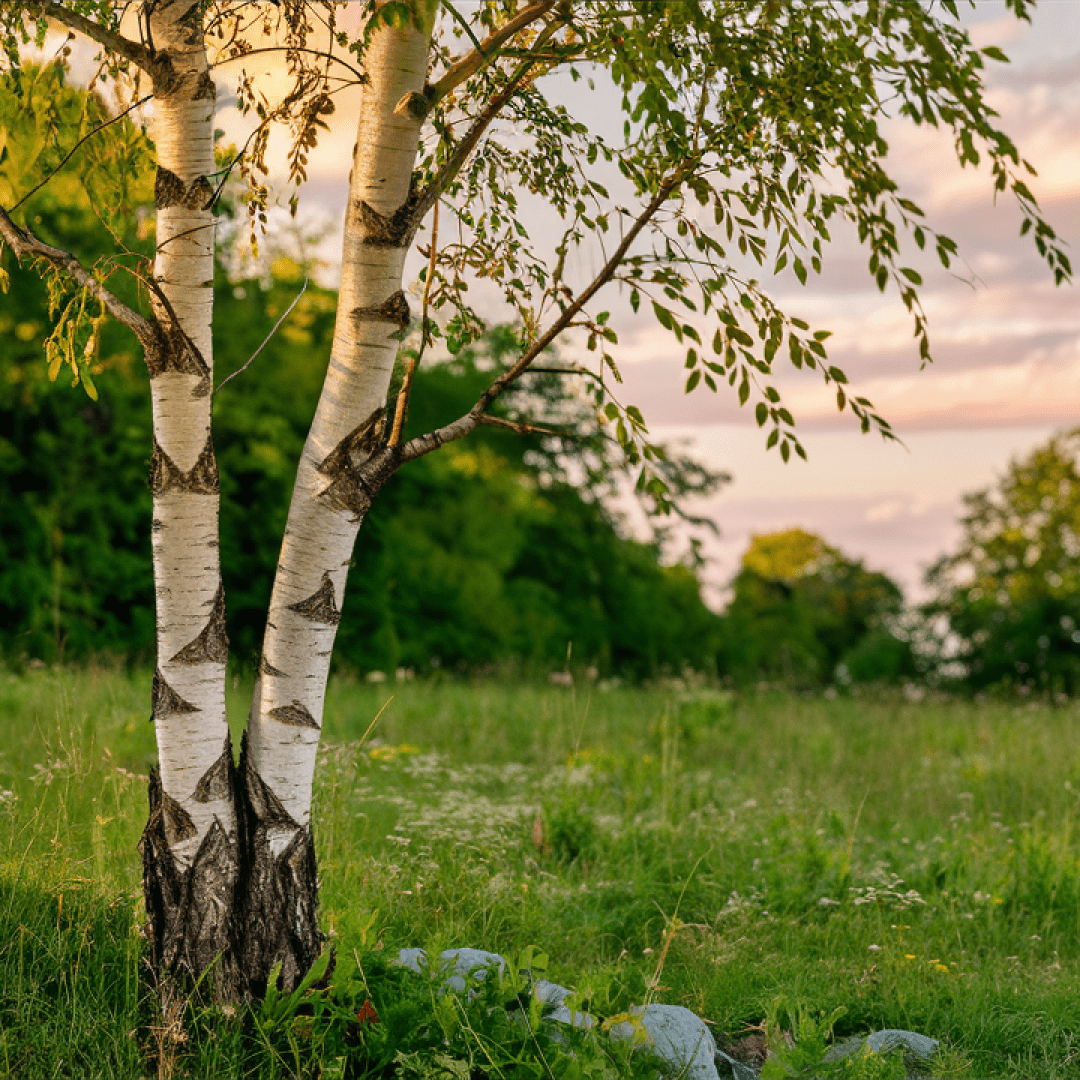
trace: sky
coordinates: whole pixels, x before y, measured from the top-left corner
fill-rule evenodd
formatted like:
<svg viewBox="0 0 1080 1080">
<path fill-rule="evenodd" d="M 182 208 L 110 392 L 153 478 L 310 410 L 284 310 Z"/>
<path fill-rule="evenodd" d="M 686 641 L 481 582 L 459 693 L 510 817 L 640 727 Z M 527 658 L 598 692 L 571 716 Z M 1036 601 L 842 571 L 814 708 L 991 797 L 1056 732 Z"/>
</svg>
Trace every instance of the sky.
<svg viewBox="0 0 1080 1080">
<path fill-rule="evenodd" d="M 739 410 L 734 393 L 683 393 L 683 349 L 649 317 L 634 317 L 626 305 L 613 307 L 612 323 L 620 335 L 625 402 L 639 404 L 654 435 L 733 475 L 732 483 L 694 510 L 715 520 L 721 535 L 707 539 L 709 597 L 717 604 L 754 534 L 800 526 L 897 580 L 917 601 L 926 565 L 958 543 L 962 494 L 993 484 L 1009 465 L 1059 430 L 1080 423 L 1080 300 L 1074 287 L 1056 287 L 1029 239 L 1019 237 L 1020 214 L 1004 194 L 995 205 L 988 170 L 959 169 L 948 137 L 895 122 L 886 130 L 891 149 L 888 167 L 904 194 L 924 207 L 929 223 L 958 242 L 961 260 L 951 273 L 925 260 L 922 303 L 928 315 L 934 364 L 922 371 L 909 317 L 894 290 L 880 295 L 866 268 L 866 255 L 854 236 L 836 232 L 821 275 L 804 288 L 791 276 L 773 279 L 770 291 L 785 310 L 831 332 L 830 361 L 847 371 L 853 393 L 870 398 L 900 438 L 896 443 L 860 433 L 850 413 L 838 414 L 834 393 L 813 376 L 789 369 L 776 379 L 810 460 L 783 463 L 775 450 L 767 452 L 750 410 Z M 1017 21 L 999 0 L 981 0 L 965 18 L 977 46 L 1000 45 L 1013 61 L 1007 66 L 988 61 L 989 102 L 1000 112 L 1000 124 L 1040 174 L 1029 181 L 1045 216 L 1080 259 L 1080 0 L 1042 0 L 1030 26 Z M 325 224 L 323 251 L 332 267 L 339 241 L 353 133 L 343 117 L 312 156 L 306 213 Z M 578 86 L 552 86 L 553 94 L 601 125 L 616 120 L 616 101 L 602 86 L 591 96 Z M 218 123 L 231 135 L 243 129 L 223 82 Z"/>
</svg>

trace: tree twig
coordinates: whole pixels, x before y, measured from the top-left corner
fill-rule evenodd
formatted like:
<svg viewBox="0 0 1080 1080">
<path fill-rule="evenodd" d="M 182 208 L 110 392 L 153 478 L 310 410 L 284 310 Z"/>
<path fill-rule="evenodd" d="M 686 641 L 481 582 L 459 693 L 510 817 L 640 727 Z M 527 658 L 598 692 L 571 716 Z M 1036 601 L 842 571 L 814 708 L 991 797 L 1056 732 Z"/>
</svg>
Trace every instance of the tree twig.
<svg viewBox="0 0 1080 1080">
<path fill-rule="evenodd" d="M 111 292 L 70 253 L 41 241 L 30 232 L 15 225 L 6 211 L 0 208 L 0 236 L 12 250 L 20 264 L 24 255 L 43 259 L 65 273 L 77 284 L 85 289 L 101 303 L 109 313 L 131 329 L 145 346 L 155 339 L 155 328 L 153 323 L 126 305 Z"/>
<path fill-rule="evenodd" d="M 511 430 L 519 434 L 540 434 L 561 437 L 570 437 L 572 434 L 545 426 L 513 421 L 485 413 L 480 416 L 477 422 L 479 426 L 489 426 Z"/>
<path fill-rule="evenodd" d="M 31 197 L 44 187 L 62 169 L 85 141 L 121 119 L 136 108 L 144 104 L 152 98 L 152 94 L 143 97 L 114 117 L 100 124 L 77 141 L 60 163 L 52 170 L 33 188 L 15 203 L 7 213 L 13 213 Z"/>
<path fill-rule="evenodd" d="M 472 51 L 450 67 L 445 74 L 425 92 L 429 109 L 453 90 L 494 59 L 493 53 L 505 42 L 531 23 L 543 17 L 555 7 L 559 0 L 538 0 L 517 14 L 502 27 L 492 33 Z"/>
<path fill-rule="evenodd" d="M 268 343 L 298 303 L 306 291 L 310 278 L 306 278 L 300 291 L 286 310 L 277 321 L 269 333 L 244 365 L 228 376 L 220 383 L 214 392 L 218 392 L 230 381 L 245 371 Z"/>
<path fill-rule="evenodd" d="M 428 327 L 428 312 L 429 296 L 437 259 L 438 223 L 439 202 L 435 202 L 433 213 L 428 271 L 423 292 L 421 319 L 421 341 L 417 354 L 408 361 L 400 390 L 397 399 L 393 423 L 388 445 L 395 446 L 400 442 L 400 438 L 407 412 L 414 373 L 421 360 L 429 340 Z"/>
</svg>

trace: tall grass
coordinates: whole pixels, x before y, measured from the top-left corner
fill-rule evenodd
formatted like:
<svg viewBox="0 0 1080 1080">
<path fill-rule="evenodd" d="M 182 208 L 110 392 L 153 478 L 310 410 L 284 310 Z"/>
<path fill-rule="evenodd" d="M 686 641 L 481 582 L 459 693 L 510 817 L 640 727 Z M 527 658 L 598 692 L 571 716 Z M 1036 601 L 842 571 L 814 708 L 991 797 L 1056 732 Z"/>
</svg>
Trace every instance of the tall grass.
<svg viewBox="0 0 1080 1080">
<path fill-rule="evenodd" d="M 687 1005 L 711 1022 L 721 1042 L 761 1022 L 780 995 L 818 1011 L 844 1007 L 837 1035 L 883 1027 L 905 1027 L 940 1038 L 971 1076 L 1074 1076 L 1080 1056 L 1080 1004 L 1072 990 L 1080 970 L 1080 746 L 1076 707 L 1017 701 L 909 700 L 901 693 L 831 700 L 765 692 L 737 698 L 715 689 L 676 684 L 635 689 L 423 682 L 375 685 L 339 679 L 330 688 L 315 807 L 325 924 L 346 959 L 353 948 L 471 945 L 515 956 L 531 944 L 550 954 L 549 978 L 579 988 L 591 1011 L 604 1017 L 647 999 Z M 0 676 L 0 1065 L 13 1075 L 141 1074 L 154 1043 L 150 1012 L 139 1001 L 136 958 L 140 950 L 137 841 L 145 816 L 144 776 L 153 758 L 148 673 L 90 669 Z M 238 1032 L 205 1027 L 178 1051 L 177 1067 L 195 1076 L 240 1070 Z M 242 717 L 249 687 L 237 685 L 232 704 Z M 367 744 L 358 740 L 391 697 Z"/>
</svg>

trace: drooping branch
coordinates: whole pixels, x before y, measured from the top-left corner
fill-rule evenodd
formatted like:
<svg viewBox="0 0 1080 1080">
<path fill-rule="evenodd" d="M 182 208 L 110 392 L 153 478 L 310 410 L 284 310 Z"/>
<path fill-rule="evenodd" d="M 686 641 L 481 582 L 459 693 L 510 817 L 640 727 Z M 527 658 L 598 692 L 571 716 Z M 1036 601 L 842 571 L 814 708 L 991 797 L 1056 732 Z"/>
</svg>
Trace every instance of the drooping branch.
<svg viewBox="0 0 1080 1080">
<path fill-rule="evenodd" d="M 54 0 L 37 0 L 32 5 L 44 16 L 57 22 L 90 38 L 107 49 L 136 64 L 152 77 L 156 77 L 161 71 L 161 64 L 153 50 L 118 33 Z"/>
<path fill-rule="evenodd" d="M 662 181 L 653 197 L 634 221 L 609 259 L 590 284 L 571 302 L 547 331 L 528 348 L 514 365 L 492 382 L 469 411 L 448 425 L 412 439 L 400 448 L 400 461 L 414 460 L 435 450 L 444 444 L 464 437 L 482 423 L 491 422 L 485 411 L 497 397 L 526 371 L 536 357 L 542 354 L 571 323 L 593 296 L 613 278 L 635 240 L 680 183 L 693 171 L 698 161 L 691 159 Z"/>
<path fill-rule="evenodd" d="M 145 347 L 156 340 L 156 330 L 153 323 L 126 305 L 111 292 L 70 253 L 41 241 L 30 232 L 15 225 L 6 211 L 0 208 L 0 236 L 12 250 L 20 264 L 23 256 L 43 259 L 60 270 L 99 301 L 110 314 L 133 331 Z"/>
<path fill-rule="evenodd" d="M 558 4 L 559 0 L 538 0 L 519 13 L 485 39 L 473 50 L 454 64 L 439 80 L 428 88 L 425 93 L 429 109 L 482 68 L 496 58 L 498 49 L 507 41 L 527 26 L 542 18 Z"/>
</svg>

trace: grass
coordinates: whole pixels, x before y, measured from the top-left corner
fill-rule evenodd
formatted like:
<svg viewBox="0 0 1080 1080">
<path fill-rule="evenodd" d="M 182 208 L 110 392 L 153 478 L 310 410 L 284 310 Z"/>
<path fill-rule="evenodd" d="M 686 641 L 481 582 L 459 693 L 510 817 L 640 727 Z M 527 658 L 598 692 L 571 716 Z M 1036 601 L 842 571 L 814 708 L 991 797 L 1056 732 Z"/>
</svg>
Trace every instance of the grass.
<svg viewBox="0 0 1080 1080">
<path fill-rule="evenodd" d="M 325 924 L 346 960 L 352 949 L 471 946 L 516 956 L 528 945 L 549 954 L 548 978 L 578 988 L 590 1011 L 606 1017 L 649 999 L 688 1006 L 712 1023 L 720 1041 L 737 1037 L 775 1010 L 778 997 L 818 1015 L 842 1008 L 836 1036 L 883 1027 L 909 1028 L 942 1040 L 945 1071 L 974 1077 L 1075 1076 L 1080 1058 L 1080 1001 L 1073 992 L 1080 970 L 1080 762 L 1076 706 L 1022 701 L 908 700 L 902 693 L 828 699 L 762 691 L 739 699 L 706 687 L 584 688 L 431 682 L 377 685 L 338 679 L 329 690 L 316 813 Z M 139 867 L 135 847 L 145 816 L 144 776 L 153 759 L 148 673 L 93 669 L 0 674 L 0 1071 L 16 1076 L 145 1075 L 162 1037 L 138 986 Z M 172 1052 L 181 1075 L 287 1074 L 279 1057 L 247 1057 L 239 1024 L 204 1018 Z M 363 748 L 356 742 L 391 694 L 394 698 Z M 231 707 L 243 717 L 248 687 L 237 685 Z"/>
</svg>

